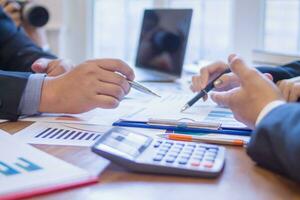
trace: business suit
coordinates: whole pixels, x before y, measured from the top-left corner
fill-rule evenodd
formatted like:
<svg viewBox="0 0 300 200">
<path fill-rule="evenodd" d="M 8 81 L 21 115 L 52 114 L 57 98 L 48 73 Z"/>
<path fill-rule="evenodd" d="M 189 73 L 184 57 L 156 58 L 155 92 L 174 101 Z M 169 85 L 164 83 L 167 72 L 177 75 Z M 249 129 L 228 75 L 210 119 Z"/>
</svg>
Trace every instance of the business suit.
<svg viewBox="0 0 300 200">
<path fill-rule="evenodd" d="M 273 76 L 273 80 L 275 83 L 280 80 L 287 79 L 295 77 L 300 76 L 300 61 L 294 61 L 296 62 L 289 63 L 280 67 L 257 67 L 258 70 L 263 73 L 269 73 Z"/>
<path fill-rule="evenodd" d="M 260 165 L 264 167 L 274 171 L 285 175 L 296 181 L 300 182 L 300 103 L 288 103 L 275 108 L 263 118 L 256 129 L 253 133 L 249 144 L 247 148 L 247 152 L 251 158 L 255 161 Z"/>
<path fill-rule="evenodd" d="M 28 79 L 31 73 L 31 66 L 33 62 L 40 58 L 55 58 L 54 56 L 44 52 L 31 41 L 21 29 L 16 27 L 9 17 L 5 13 L 0 5 L 0 119 L 16 120 L 19 114 L 18 111 L 18 107 L 25 87 Z"/>
</svg>

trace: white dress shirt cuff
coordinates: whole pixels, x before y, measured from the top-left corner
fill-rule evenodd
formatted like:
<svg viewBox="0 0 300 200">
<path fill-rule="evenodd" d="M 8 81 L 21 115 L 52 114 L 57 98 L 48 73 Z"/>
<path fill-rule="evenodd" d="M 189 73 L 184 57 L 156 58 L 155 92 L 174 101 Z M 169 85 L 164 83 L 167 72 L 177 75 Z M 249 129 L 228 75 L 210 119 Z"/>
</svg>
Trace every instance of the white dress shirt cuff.
<svg viewBox="0 0 300 200">
<path fill-rule="evenodd" d="M 275 100 L 277 101 L 273 101 L 266 105 L 262 110 L 258 116 L 258 117 L 255 124 L 257 126 L 266 115 L 274 109 L 279 106 L 286 103 L 285 101 L 279 100 Z"/>
<path fill-rule="evenodd" d="M 19 113 L 22 115 L 29 115 L 38 114 L 38 109 L 39 109 L 41 93 L 43 82 L 45 78 L 46 75 L 44 74 L 37 73 L 35 74 L 30 75 L 26 86 L 23 93 L 20 103 L 19 108 Z"/>
</svg>

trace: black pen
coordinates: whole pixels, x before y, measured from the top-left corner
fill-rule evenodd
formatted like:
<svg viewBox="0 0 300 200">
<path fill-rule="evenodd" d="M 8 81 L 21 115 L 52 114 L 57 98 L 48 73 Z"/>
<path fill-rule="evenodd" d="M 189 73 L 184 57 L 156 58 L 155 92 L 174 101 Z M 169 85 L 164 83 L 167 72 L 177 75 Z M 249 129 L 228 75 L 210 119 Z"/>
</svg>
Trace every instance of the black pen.
<svg viewBox="0 0 300 200">
<path fill-rule="evenodd" d="M 181 110 L 181 112 L 185 111 L 186 110 L 192 106 L 200 99 L 207 95 L 207 93 L 213 89 L 214 89 L 216 80 L 217 80 L 224 74 L 228 72 L 226 71 L 224 72 L 219 75 L 212 81 L 202 90 L 193 98 L 185 104 Z"/>
</svg>

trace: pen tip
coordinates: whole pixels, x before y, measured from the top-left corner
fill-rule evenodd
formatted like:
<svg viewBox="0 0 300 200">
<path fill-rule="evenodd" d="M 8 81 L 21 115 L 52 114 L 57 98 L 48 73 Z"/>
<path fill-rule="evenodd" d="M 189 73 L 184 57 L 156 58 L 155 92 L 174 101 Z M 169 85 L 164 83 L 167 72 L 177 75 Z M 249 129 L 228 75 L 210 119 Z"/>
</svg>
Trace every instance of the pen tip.
<svg viewBox="0 0 300 200">
<path fill-rule="evenodd" d="M 188 105 L 184 105 L 181 110 L 180 112 L 183 112 L 189 108 L 189 106 Z"/>
</svg>

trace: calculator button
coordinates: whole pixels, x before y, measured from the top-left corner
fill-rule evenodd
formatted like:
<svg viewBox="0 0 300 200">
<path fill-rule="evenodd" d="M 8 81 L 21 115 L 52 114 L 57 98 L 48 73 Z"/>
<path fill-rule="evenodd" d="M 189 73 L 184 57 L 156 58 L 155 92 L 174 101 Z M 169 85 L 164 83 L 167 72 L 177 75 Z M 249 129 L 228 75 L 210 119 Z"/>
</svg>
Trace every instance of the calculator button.
<svg viewBox="0 0 300 200">
<path fill-rule="evenodd" d="M 195 151 L 194 156 L 201 157 L 205 156 L 204 155 L 204 151 L 203 153 L 196 152 Z"/>
<path fill-rule="evenodd" d="M 158 153 L 159 153 L 165 154 L 169 151 L 164 149 L 159 149 Z"/>
<path fill-rule="evenodd" d="M 168 141 L 166 141 L 165 144 L 172 145 L 174 144 L 174 142 Z"/>
<path fill-rule="evenodd" d="M 174 162 L 176 158 L 174 157 L 168 157 L 168 158 L 164 160 L 168 163 L 173 163 Z"/>
<path fill-rule="evenodd" d="M 177 162 L 182 165 L 186 165 L 188 161 L 187 159 L 181 159 Z"/>
<path fill-rule="evenodd" d="M 174 154 L 170 153 L 172 154 L 168 154 L 168 157 L 172 157 L 175 158 L 179 155 L 178 154 Z"/>
<path fill-rule="evenodd" d="M 189 151 L 194 151 L 194 148 L 189 147 L 185 147 L 184 150 Z"/>
<path fill-rule="evenodd" d="M 176 143 L 177 146 L 181 146 L 182 147 L 186 145 L 183 143 Z"/>
<path fill-rule="evenodd" d="M 181 152 L 180 154 L 181 156 L 190 157 L 192 154 L 193 153 L 185 152 Z"/>
<path fill-rule="evenodd" d="M 214 160 L 215 158 L 215 156 L 204 156 L 205 159 L 209 159 Z"/>
<path fill-rule="evenodd" d="M 196 148 L 195 151 L 198 152 L 205 152 L 206 150 L 202 148 Z"/>
<path fill-rule="evenodd" d="M 196 144 L 188 144 L 187 147 L 195 148 L 196 146 Z"/>
<path fill-rule="evenodd" d="M 173 146 L 172 149 L 175 150 L 181 151 L 183 148 L 180 146 Z"/>
<path fill-rule="evenodd" d="M 211 148 L 207 151 L 213 153 L 217 153 L 219 151 L 217 149 Z"/>
<path fill-rule="evenodd" d="M 206 151 L 205 156 L 210 157 L 215 157 L 216 155 L 216 153 L 208 152 L 207 153 Z"/>
<path fill-rule="evenodd" d="M 181 157 L 180 155 L 180 159 L 185 160 L 186 159 L 187 161 L 190 157 L 191 156 L 186 156 L 182 155 Z"/>
<path fill-rule="evenodd" d="M 214 162 L 214 159 L 210 158 L 206 158 L 203 160 L 210 162 Z"/>
<path fill-rule="evenodd" d="M 153 159 L 153 161 L 158 161 L 158 162 L 162 160 L 163 158 L 163 156 L 155 156 Z"/>
<path fill-rule="evenodd" d="M 183 154 L 187 154 L 191 155 L 193 152 L 194 151 L 187 150 L 183 150 L 182 152 Z"/>
<path fill-rule="evenodd" d="M 169 151 L 169 148 L 163 147 L 162 148 L 161 146 L 160 151 Z"/>
<path fill-rule="evenodd" d="M 162 148 L 167 148 L 167 149 L 171 148 L 171 145 L 169 144 L 164 144 L 163 143 Z"/>
<path fill-rule="evenodd" d="M 174 153 L 179 154 L 180 153 L 180 149 L 173 149 L 173 147 L 170 151 L 170 153 Z"/>
<path fill-rule="evenodd" d="M 158 148 L 161 144 L 161 142 L 156 142 L 153 146 L 154 148 Z"/>
<path fill-rule="evenodd" d="M 191 158 L 194 160 L 199 161 L 200 161 L 204 158 L 203 157 L 199 157 L 195 156 Z"/>
<path fill-rule="evenodd" d="M 211 163 L 205 163 L 204 166 L 206 168 L 212 168 L 213 166 L 213 164 Z"/>
<path fill-rule="evenodd" d="M 155 155 L 160 156 L 165 156 L 167 154 L 163 153 L 160 153 L 160 152 Z"/>
<path fill-rule="evenodd" d="M 199 162 L 191 162 L 191 164 L 190 165 L 194 167 L 198 167 L 202 164 Z"/>
</svg>

